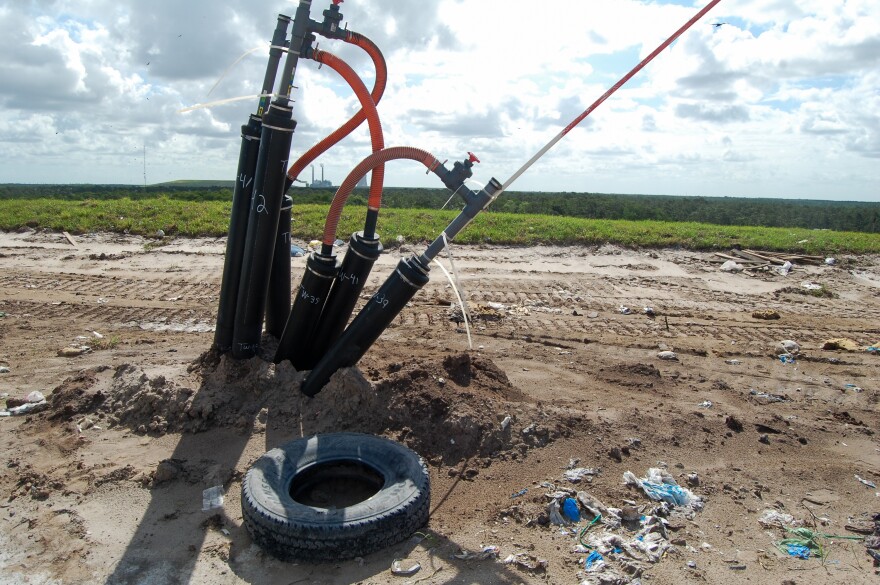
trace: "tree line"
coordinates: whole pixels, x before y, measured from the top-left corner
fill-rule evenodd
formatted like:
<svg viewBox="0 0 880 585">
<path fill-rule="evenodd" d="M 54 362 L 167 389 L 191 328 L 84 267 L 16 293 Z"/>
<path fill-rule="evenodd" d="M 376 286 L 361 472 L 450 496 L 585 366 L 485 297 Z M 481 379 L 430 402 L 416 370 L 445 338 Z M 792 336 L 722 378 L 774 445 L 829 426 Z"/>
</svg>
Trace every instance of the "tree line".
<svg viewBox="0 0 880 585">
<path fill-rule="evenodd" d="M 757 198 L 660 196 L 656 195 L 626 195 L 591 193 L 506 192 L 492 204 L 488 211 L 601 219 L 647 220 L 769 227 L 793 227 L 875 233 L 880 232 L 880 203 Z M 140 199 L 162 197 L 190 201 L 215 201 L 232 200 L 232 187 L 227 183 L 213 186 L 161 185 L 142 187 L 126 185 L 0 185 L 0 200 L 12 198 L 52 198 L 66 200 L 109 199 Z M 463 204 L 457 197 L 450 201 L 450 192 L 442 189 L 386 188 L 383 194 L 383 206 L 394 208 L 439 209 L 446 204 L 447 208 L 458 209 Z M 290 191 L 295 203 L 330 203 L 334 194 L 333 189 L 316 189 L 295 187 Z M 358 189 L 348 198 L 351 205 L 367 205 L 368 189 Z"/>
</svg>

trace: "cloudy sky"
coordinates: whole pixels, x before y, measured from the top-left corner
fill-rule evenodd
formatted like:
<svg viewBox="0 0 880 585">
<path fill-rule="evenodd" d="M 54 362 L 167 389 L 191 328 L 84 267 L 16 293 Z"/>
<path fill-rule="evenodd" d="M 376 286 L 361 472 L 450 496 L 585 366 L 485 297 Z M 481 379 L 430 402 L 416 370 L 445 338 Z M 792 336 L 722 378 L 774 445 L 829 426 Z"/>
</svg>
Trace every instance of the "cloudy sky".
<svg viewBox="0 0 880 585">
<path fill-rule="evenodd" d="M 866 200 L 880 200 L 880 4 L 877 0 L 725 0 L 570 134 L 511 188 L 525 190 Z M 297 3 L 235 0 L 11 0 L 0 7 L 0 183 L 144 183 L 144 146 L 148 184 L 180 179 L 233 179 L 241 125 L 255 108 L 255 99 L 180 114 L 182 107 L 259 92 L 277 13 L 293 14 Z M 576 0 L 559 4 L 516 0 L 348 0 L 341 6 L 348 26 L 374 40 L 385 54 L 389 69 L 388 89 L 379 107 L 387 145 L 415 145 L 452 162 L 472 150 L 482 159 L 474 178 L 484 184 L 493 175 L 502 182 L 626 72 L 707 3 L 703 0 Z M 332 70 L 304 61 L 296 72 L 294 158 L 349 117 L 358 107 L 351 91 Z M 317 161 L 336 185 L 370 149 L 365 127 Z M 387 186 L 440 186 L 415 163 L 401 160 L 386 166 Z M 374 75 L 370 61 L 359 49 L 323 39 L 319 46 L 348 60 L 371 88 Z M 312 17 L 319 20 L 326 1 L 313 3 Z M 258 49 L 230 68 L 243 52 Z"/>
</svg>

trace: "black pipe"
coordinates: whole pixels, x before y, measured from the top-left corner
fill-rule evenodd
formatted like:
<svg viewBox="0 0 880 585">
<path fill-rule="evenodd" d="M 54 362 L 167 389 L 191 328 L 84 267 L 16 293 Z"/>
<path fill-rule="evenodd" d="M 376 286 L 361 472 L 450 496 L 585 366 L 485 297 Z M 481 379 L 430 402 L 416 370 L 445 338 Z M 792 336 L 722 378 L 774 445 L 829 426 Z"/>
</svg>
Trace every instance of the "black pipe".
<svg viewBox="0 0 880 585">
<path fill-rule="evenodd" d="M 235 315 L 241 268 L 247 234 L 248 212 L 252 197 L 261 135 L 262 116 L 269 102 L 269 96 L 273 91 L 279 63 L 283 52 L 281 48 L 286 42 L 287 31 L 291 20 L 288 16 L 279 13 L 271 44 L 270 52 L 263 83 L 262 94 L 256 115 L 251 115 L 246 125 L 242 126 L 242 140 L 233 197 L 218 307 L 217 322 L 215 330 L 214 346 L 221 352 L 228 352 L 232 346 Z"/>
<path fill-rule="evenodd" d="M 270 275 L 266 306 L 266 331 L 277 338 L 281 337 L 289 314 L 291 294 L 291 240 L 292 198 L 284 193 L 280 215 Z"/>
<path fill-rule="evenodd" d="M 237 360 L 253 357 L 259 350 L 271 266 L 276 241 L 283 196 L 285 162 L 289 155 L 295 122 L 292 118 L 292 110 L 279 104 L 276 99 L 263 117 L 260 149 L 248 222 L 247 237 L 242 264 L 235 318 L 232 353 Z"/>
<path fill-rule="evenodd" d="M 314 396 L 326 385 L 330 378 L 338 369 L 355 365 L 412 298 L 429 280 L 429 266 L 422 263 L 418 257 L 414 256 L 400 261 L 396 269 L 327 352 L 302 383 L 301 391 L 308 396 Z"/>
<path fill-rule="evenodd" d="M 296 369 L 301 371 L 309 368 L 308 355 L 313 332 L 320 318 L 328 294 L 340 268 L 340 264 L 335 257 L 313 253 L 308 256 L 306 269 L 296 295 L 274 359 L 275 363 L 279 363 L 288 358 Z"/>
<path fill-rule="evenodd" d="M 307 367 L 304 369 L 311 369 L 324 355 L 332 343 L 339 337 L 349 320 L 375 262 L 382 253 L 382 246 L 378 239 L 367 239 L 362 232 L 352 234 L 342 265 L 325 304 L 318 324 L 312 337 Z"/>
<path fill-rule="evenodd" d="M 252 115 L 246 125 L 242 126 L 242 140 L 238 168 L 238 174 L 233 193 L 232 206 L 220 292 L 217 318 L 214 341 L 214 345 L 222 354 L 232 349 L 236 305 L 248 223 L 248 216 L 254 185 L 254 178 L 259 150 L 261 130 L 261 120 Z"/>
<path fill-rule="evenodd" d="M 257 115 L 262 116 L 268 109 L 275 83 L 279 64 L 283 53 L 282 48 L 287 45 L 286 38 L 289 25 L 291 21 L 290 17 L 285 15 L 279 14 L 276 29 L 273 35 L 269 56 L 269 60 L 262 88 L 260 101 Z"/>
</svg>

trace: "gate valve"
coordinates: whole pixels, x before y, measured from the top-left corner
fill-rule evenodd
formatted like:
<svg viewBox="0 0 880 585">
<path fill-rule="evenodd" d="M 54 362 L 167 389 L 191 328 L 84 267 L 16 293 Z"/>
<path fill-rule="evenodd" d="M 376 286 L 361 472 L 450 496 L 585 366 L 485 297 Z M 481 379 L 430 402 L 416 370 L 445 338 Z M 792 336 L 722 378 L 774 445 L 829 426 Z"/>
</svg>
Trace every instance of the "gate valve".
<svg viewBox="0 0 880 585">
<path fill-rule="evenodd" d="M 324 34 L 332 38 L 337 32 L 343 17 L 340 11 L 340 5 L 344 0 L 333 0 L 331 6 L 323 12 L 324 17 L 324 21 L 322 25 L 324 30 Z"/>
</svg>

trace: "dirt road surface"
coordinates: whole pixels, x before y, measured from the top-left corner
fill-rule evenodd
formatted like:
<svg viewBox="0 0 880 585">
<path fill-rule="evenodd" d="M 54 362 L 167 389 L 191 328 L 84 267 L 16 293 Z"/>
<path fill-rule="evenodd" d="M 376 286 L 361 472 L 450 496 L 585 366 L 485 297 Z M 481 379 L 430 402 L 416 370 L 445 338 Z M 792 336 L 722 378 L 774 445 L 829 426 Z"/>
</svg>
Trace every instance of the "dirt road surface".
<svg viewBox="0 0 880 585">
<path fill-rule="evenodd" d="M 76 235 L 74 246 L 59 233 L 26 231 L 0 235 L 0 391 L 14 401 L 38 390 L 48 399 L 45 411 L 0 419 L 0 582 L 44 584 L 545 583 L 746 583 L 754 584 L 877 583 L 878 571 L 862 542 L 880 508 L 880 459 L 880 356 L 865 348 L 880 341 L 880 257 L 840 256 L 834 266 L 795 266 L 791 272 L 723 273 L 711 254 L 676 250 L 625 250 L 613 247 L 455 247 L 455 264 L 471 307 L 473 349 L 451 303 L 455 295 L 438 271 L 356 368 L 342 371 L 313 399 L 304 398 L 296 388 L 303 374 L 260 358 L 240 362 L 210 354 L 225 244 L 224 239 L 153 239 L 107 234 Z M 344 430 L 380 434 L 407 444 L 427 461 L 433 485 L 429 526 L 395 547 L 361 558 L 320 565 L 282 563 L 260 551 L 241 524 L 240 481 L 250 464 L 265 451 L 301 435 Z M 632 522 L 558 525 L 548 523 L 548 493 L 587 494 Z M 702 500 L 702 509 L 662 506 L 622 480 L 626 470 L 644 478 L 650 468 L 660 468 Z M 775 546 L 798 524 L 819 534 L 824 558 L 795 559 Z M 381 257 L 364 293 L 374 292 L 404 250 L 392 249 Z M 220 485 L 226 494 L 222 507 L 203 512 L 203 490 Z M 394 559 L 418 560 L 422 570 L 406 578 L 389 572 Z M 584 567 L 590 549 L 577 547 L 579 538 L 604 552 L 604 566 Z M 779 360 L 783 340 L 794 340 L 801 348 L 791 361 Z M 852 349 L 822 349 L 826 339 L 851 339 Z M 574 484 L 564 474 L 580 467 L 592 471 Z M 457 558 L 498 546 L 487 558 Z M 294 279 L 299 280 L 305 259 L 294 258 Z M 656 563 L 638 543 L 655 543 Z M 825 292 L 810 294 L 804 283 L 822 284 Z M 676 361 L 657 357 L 663 351 L 675 352 Z M 779 319 L 753 318 L 761 310 Z"/>
</svg>

